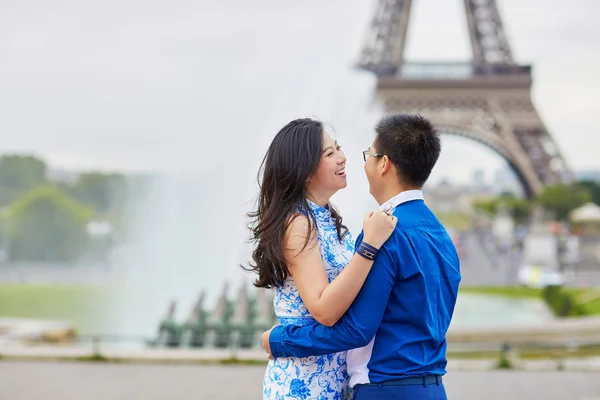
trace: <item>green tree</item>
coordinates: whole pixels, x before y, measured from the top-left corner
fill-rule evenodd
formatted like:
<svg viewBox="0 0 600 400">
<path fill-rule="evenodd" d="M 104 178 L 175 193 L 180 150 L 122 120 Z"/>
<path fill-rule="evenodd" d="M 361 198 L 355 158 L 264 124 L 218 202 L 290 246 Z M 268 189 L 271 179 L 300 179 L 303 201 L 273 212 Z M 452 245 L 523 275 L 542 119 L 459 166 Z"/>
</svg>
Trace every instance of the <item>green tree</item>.
<svg viewBox="0 0 600 400">
<path fill-rule="evenodd" d="M 45 182 L 47 168 L 44 161 L 36 157 L 28 155 L 2 155 L 0 158 L 0 206 L 5 206 L 11 203 L 18 197 L 27 191 Z"/>
<path fill-rule="evenodd" d="M 586 190 L 587 190 L 591 197 L 591 201 L 592 201 L 597 204 L 600 205 L 600 184 L 595 181 L 591 181 L 587 180 L 589 181 L 581 181 L 579 182 L 579 186 Z"/>
<path fill-rule="evenodd" d="M 478 200 L 473 203 L 473 207 L 490 215 L 495 215 L 496 213 L 497 199 L 495 198 L 491 198 L 493 199 Z"/>
<path fill-rule="evenodd" d="M 55 262 L 68 262 L 73 261 L 80 257 L 87 247 L 88 237 L 86 230 L 87 225 L 92 215 L 92 210 L 78 202 L 57 188 L 49 186 L 40 186 L 27 193 L 15 201 L 10 210 L 9 223 L 9 239 L 10 259 L 16 260 Z"/>
<path fill-rule="evenodd" d="M 485 212 L 491 215 L 496 215 L 501 206 L 505 207 L 506 209 L 517 222 L 524 222 L 528 217 L 530 212 L 531 206 L 530 202 L 526 199 L 517 197 L 511 193 L 503 193 L 498 197 L 474 202 L 473 206 L 477 209 Z"/>
<path fill-rule="evenodd" d="M 547 186 L 544 190 L 536 199 L 539 204 L 547 210 L 553 212 L 554 216 L 557 220 L 564 220 L 568 218 L 570 211 L 590 201 L 591 197 L 590 193 L 583 187 L 578 184 L 556 184 L 558 185 Z"/>
<path fill-rule="evenodd" d="M 106 174 L 98 172 L 82 173 L 71 189 L 72 195 L 79 201 L 92 207 L 99 213 L 104 214 L 113 211 L 118 211 L 121 209 L 125 186 L 125 178 L 119 174 Z"/>
<path fill-rule="evenodd" d="M 511 193 L 503 193 L 499 199 L 500 203 L 504 204 L 511 214 L 516 222 L 521 223 L 525 221 L 529 216 L 531 209 L 531 204 L 527 199 L 518 197 Z"/>
</svg>

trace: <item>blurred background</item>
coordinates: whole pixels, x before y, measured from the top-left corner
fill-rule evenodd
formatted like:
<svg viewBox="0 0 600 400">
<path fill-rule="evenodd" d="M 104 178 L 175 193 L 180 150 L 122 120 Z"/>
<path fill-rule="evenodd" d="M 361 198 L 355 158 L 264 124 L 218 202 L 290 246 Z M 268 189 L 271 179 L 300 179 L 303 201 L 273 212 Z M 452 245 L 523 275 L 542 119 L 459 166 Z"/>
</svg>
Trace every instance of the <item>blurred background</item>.
<svg viewBox="0 0 600 400">
<path fill-rule="evenodd" d="M 252 288 L 253 276 L 239 268 L 250 260 L 246 213 L 254 208 L 259 164 L 272 138 L 289 120 L 310 115 L 331 125 L 347 156 L 348 187 L 333 197 L 353 235 L 359 234 L 364 213 L 377 206 L 369 194 L 361 153 L 374 139 L 373 125 L 382 114 L 397 111 L 385 93 L 393 90 L 420 95 L 429 90 L 411 82 L 422 80 L 448 98 L 460 97 L 461 82 L 474 82 L 483 76 L 476 71 L 468 17 L 468 4 L 475 10 L 497 2 L 424 0 L 412 1 L 402 61 L 419 67 L 411 75 L 409 69 L 388 71 L 389 63 L 362 63 L 373 34 L 393 36 L 371 24 L 386 3 L 375 0 L 280 1 L 268 0 L 139 1 L 1 0 L 0 9 L 0 354 L 42 343 L 86 347 L 93 341 L 100 348 L 257 349 L 257 334 L 274 324 L 269 295 Z M 443 153 L 425 188 L 426 201 L 449 229 L 462 259 L 463 284 L 452 328 L 455 357 L 504 357 L 514 348 L 556 361 L 570 355 L 600 357 L 600 352 L 600 273 L 600 168 L 597 111 L 600 82 L 595 75 L 600 68 L 598 6 L 591 0 L 552 3 L 541 0 L 497 0 L 502 30 L 512 51 L 511 66 L 528 66 L 515 72 L 528 103 L 512 111 L 543 121 L 541 133 L 522 133 L 526 137 L 547 137 L 564 167 L 551 179 L 535 165 L 552 166 L 525 138 L 520 149 L 534 169 L 526 172 L 511 155 L 477 132 L 501 134 L 501 119 L 513 116 L 508 112 L 466 135 L 451 124 L 439 124 L 443 140 Z M 441 115 L 425 102 L 406 110 L 465 119 L 465 109 L 445 107 Z M 511 89 L 500 81 L 479 87 L 483 97 Z M 573 334 L 566 340 L 556 340 L 567 319 Z M 479 332 L 482 339 L 472 343 L 462 339 L 465 332 Z M 456 75 L 456 66 L 468 66 L 468 75 Z M 500 326 L 507 329 L 505 336 L 493 336 Z M 526 173 L 537 174 L 533 187 Z"/>
</svg>

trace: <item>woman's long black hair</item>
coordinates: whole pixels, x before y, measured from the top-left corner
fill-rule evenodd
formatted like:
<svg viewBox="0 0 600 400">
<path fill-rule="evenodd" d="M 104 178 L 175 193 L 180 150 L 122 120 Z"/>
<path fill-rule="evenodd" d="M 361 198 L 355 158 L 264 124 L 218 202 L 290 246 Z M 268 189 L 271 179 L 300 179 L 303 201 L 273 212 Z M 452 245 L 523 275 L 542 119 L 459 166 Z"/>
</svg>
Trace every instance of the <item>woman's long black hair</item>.
<svg viewBox="0 0 600 400">
<path fill-rule="evenodd" d="M 244 269 L 256 272 L 258 276 L 253 285 L 263 288 L 281 287 L 289 275 L 284 254 L 284 235 L 290 223 L 299 215 L 299 210 L 305 210 L 309 223 L 306 241 L 302 250 L 306 248 L 316 227 L 316 220 L 306 197 L 306 183 L 317 171 L 322 156 L 324 126 L 320 121 L 312 119 L 297 119 L 290 122 L 279 131 L 273 140 L 262 162 L 258 175 L 260 191 L 256 210 L 247 214 L 253 220 L 249 227 L 251 232 L 251 241 L 256 244 L 249 267 Z M 336 226 L 340 242 L 348 231 L 338 213 L 330 206 L 331 214 Z"/>
</svg>

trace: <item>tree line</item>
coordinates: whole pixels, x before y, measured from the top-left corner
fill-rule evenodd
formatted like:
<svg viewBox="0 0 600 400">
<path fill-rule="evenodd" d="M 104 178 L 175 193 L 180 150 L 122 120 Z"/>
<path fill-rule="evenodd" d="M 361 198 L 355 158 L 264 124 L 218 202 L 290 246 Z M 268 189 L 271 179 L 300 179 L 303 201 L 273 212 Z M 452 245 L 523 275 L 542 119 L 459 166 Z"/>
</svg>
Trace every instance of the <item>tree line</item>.
<svg viewBox="0 0 600 400">
<path fill-rule="evenodd" d="M 0 233 L 5 262 L 17 262 L 21 261 L 58 263 L 73 262 L 94 250 L 100 253 L 107 250 L 111 242 L 122 227 L 122 220 L 127 202 L 128 177 L 120 173 L 87 172 L 77 175 L 73 181 L 49 179 L 48 167 L 44 160 L 32 155 L 9 154 L 0 156 Z M 90 234 L 88 227 L 91 221 L 102 221 L 112 227 L 111 232 L 96 238 Z"/>
<path fill-rule="evenodd" d="M 534 205 L 539 205 L 552 214 L 557 221 L 567 221 L 571 211 L 589 202 L 593 202 L 600 205 L 600 185 L 598 182 L 585 180 L 568 184 L 560 184 L 548 186 L 537 196 L 530 200 L 518 197 L 510 193 L 505 193 L 495 198 L 478 201 L 474 203 L 475 208 L 486 212 L 493 215 L 502 207 L 508 211 L 517 222 L 526 222 Z"/>
</svg>

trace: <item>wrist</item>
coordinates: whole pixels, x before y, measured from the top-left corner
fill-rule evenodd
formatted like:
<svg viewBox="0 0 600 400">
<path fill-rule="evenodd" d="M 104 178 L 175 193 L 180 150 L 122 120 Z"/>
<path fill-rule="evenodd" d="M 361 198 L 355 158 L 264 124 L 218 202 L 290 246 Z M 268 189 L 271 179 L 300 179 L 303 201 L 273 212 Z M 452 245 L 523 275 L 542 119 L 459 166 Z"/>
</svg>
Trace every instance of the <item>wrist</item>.
<svg viewBox="0 0 600 400">
<path fill-rule="evenodd" d="M 356 254 L 358 254 L 364 258 L 368 259 L 369 260 L 374 261 L 375 258 L 379 250 L 379 249 L 374 247 L 367 242 L 365 241 L 361 241 L 356 249 Z"/>
</svg>

